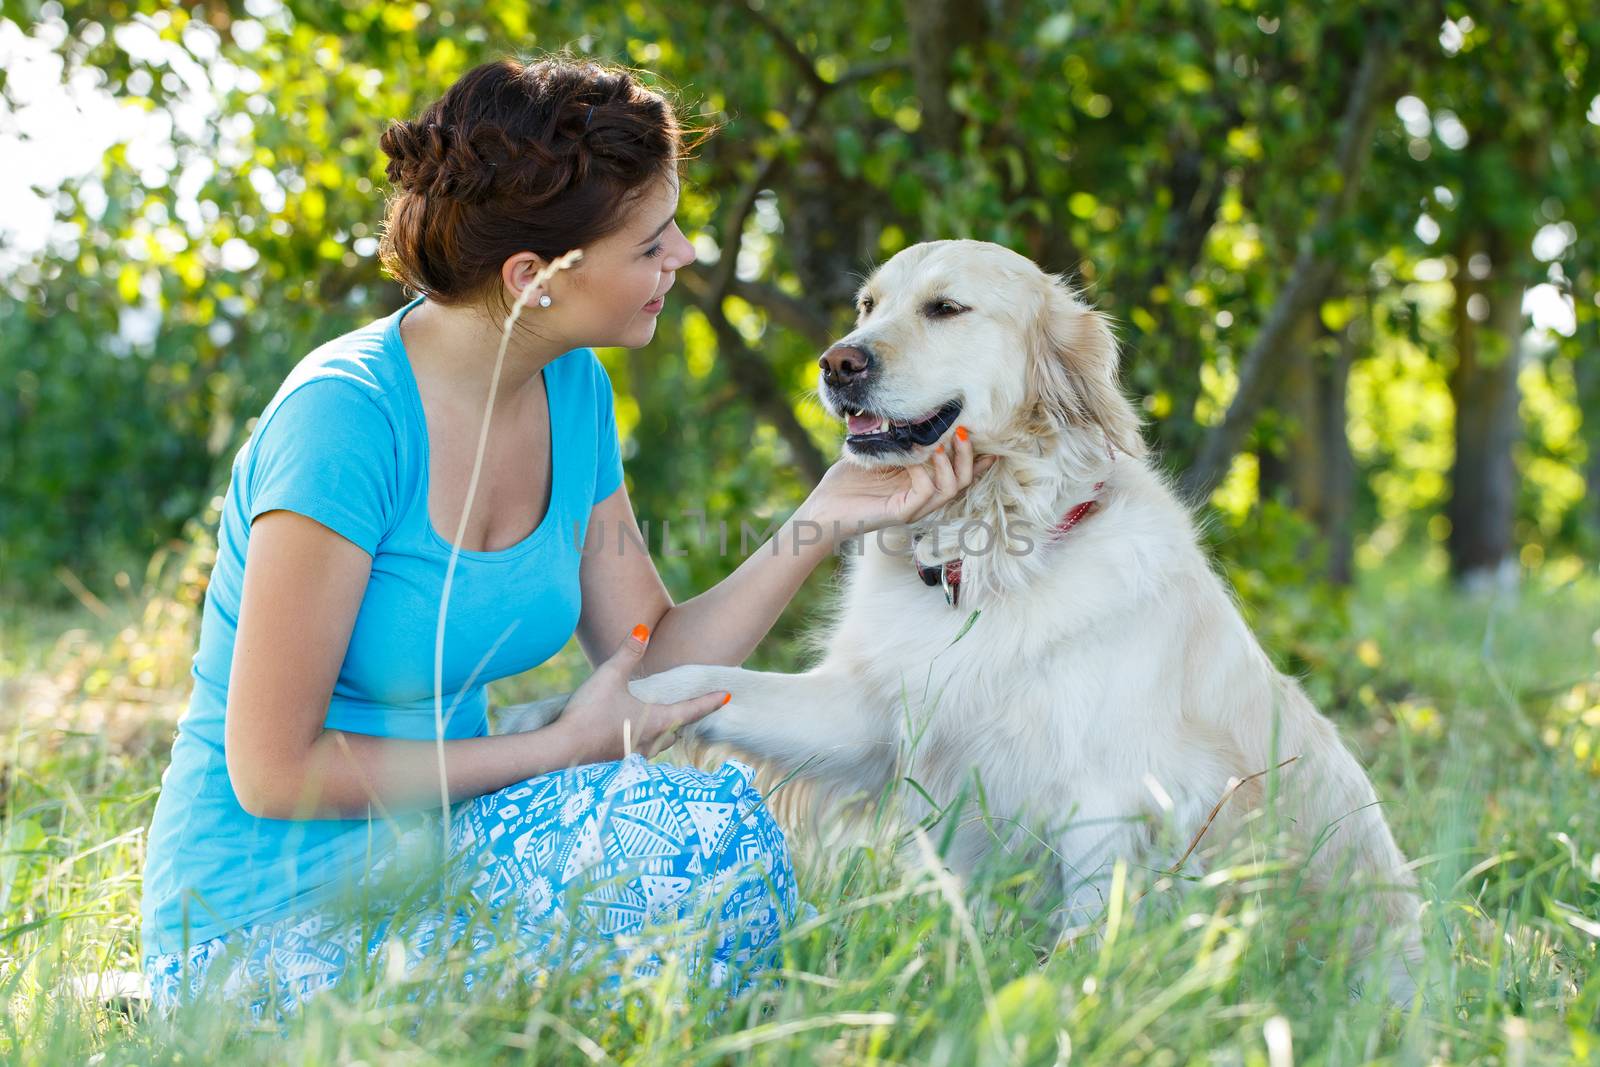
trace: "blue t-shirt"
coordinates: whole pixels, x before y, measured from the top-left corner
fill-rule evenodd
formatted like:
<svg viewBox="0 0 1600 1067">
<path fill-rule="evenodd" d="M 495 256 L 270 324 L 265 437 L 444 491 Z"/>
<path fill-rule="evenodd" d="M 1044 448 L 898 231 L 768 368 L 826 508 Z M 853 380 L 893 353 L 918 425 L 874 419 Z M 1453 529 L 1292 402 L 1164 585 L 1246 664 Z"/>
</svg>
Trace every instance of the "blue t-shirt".
<svg viewBox="0 0 1600 1067">
<path fill-rule="evenodd" d="M 421 300 L 317 348 L 293 369 L 234 458 L 218 531 L 217 555 L 204 601 L 191 700 L 179 727 L 149 833 L 142 912 L 145 954 L 174 952 L 243 925 L 309 907 L 338 891 L 404 825 L 386 813 L 351 819 L 278 820 L 253 817 L 239 806 L 224 760 L 224 717 L 251 520 L 270 509 L 287 509 L 312 517 L 372 555 L 371 574 L 328 707 L 325 726 L 356 733 L 414 739 L 435 737 L 434 675 L 435 633 L 450 545 L 428 519 L 428 437 L 419 391 L 399 334 L 400 319 Z M 564 647 L 580 619 L 580 549 L 593 506 L 619 488 L 622 471 L 609 377 L 591 348 L 567 351 L 544 368 L 553 455 L 549 508 L 538 527 L 519 543 L 500 550 L 459 552 L 445 629 L 442 691 L 446 738 L 487 734 L 487 682 L 531 670 Z"/>
</svg>

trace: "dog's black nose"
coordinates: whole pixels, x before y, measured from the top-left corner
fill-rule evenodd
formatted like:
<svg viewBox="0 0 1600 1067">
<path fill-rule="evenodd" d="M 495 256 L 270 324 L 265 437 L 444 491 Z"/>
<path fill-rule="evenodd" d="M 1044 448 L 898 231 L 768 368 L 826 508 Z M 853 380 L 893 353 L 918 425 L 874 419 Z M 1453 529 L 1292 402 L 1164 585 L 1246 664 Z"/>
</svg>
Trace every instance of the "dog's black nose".
<svg viewBox="0 0 1600 1067">
<path fill-rule="evenodd" d="M 827 350 L 819 359 L 824 381 L 829 385 L 840 386 L 847 385 L 865 376 L 872 366 L 873 360 L 870 350 L 848 345 L 835 345 Z"/>
</svg>

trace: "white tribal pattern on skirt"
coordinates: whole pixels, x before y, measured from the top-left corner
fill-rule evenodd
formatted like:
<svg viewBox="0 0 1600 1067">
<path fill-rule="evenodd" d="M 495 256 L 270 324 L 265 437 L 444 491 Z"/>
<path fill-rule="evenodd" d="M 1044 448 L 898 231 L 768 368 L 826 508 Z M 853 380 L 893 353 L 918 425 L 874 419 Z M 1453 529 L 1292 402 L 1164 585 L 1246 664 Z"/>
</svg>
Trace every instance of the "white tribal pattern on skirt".
<svg viewBox="0 0 1600 1067">
<path fill-rule="evenodd" d="M 647 761 L 636 754 L 619 761 L 582 766 L 537 777 L 457 805 L 452 811 L 448 862 L 437 881 L 443 888 L 413 905 L 391 905 L 363 923 L 328 908 L 250 925 L 194 945 L 187 952 L 148 956 L 143 962 L 155 1009 L 164 1014 L 211 991 L 246 1006 L 256 1020 L 287 1017 L 310 995 L 332 987 L 354 965 L 400 961 L 410 974 L 451 946 L 466 946 L 466 984 L 527 982 L 554 968 L 585 966 L 605 954 L 619 984 L 624 968 L 639 976 L 654 974 L 662 962 L 652 946 L 676 936 L 686 947 L 688 980 L 734 995 L 776 962 L 778 937 L 799 908 L 788 846 L 744 764 L 729 759 L 715 772 Z M 369 876 L 374 884 L 416 835 L 441 834 L 435 822 L 409 831 Z M 507 936 L 514 938 L 512 962 L 477 963 Z M 696 922 L 700 935 L 683 940 L 685 920 Z"/>
</svg>

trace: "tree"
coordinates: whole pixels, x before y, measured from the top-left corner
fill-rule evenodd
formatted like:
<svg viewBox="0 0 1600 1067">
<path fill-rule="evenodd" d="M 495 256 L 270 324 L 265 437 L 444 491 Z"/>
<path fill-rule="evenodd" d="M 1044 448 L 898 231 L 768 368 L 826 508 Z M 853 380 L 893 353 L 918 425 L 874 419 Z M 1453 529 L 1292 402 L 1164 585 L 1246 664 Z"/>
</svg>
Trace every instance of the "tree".
<svg viewBox="0 0 1600 1067">
<path fill-rule="evenodd" d="M 1556 0 L 1521 5 L 1534 43 L 1504 57 L 1480 46 L 1481 26 L 1444 62 L 1436 10 L 1393 2 L 1268 14 L 1251 0 L 1085 0 L 1066 11 L 1044 1 L 789 7 L 705 0 L 584 7 L 444 0 L 424 6 L 294 1 L 257 17 L 243 3 L 71 2 L 61 11 L 4 0 L 3 16 L 24 25 L 41 12 L 68 79 L 85 70 L 120 100 L 186 120 L 173 126 L 170 173 L 113 149 L 100 173 L 59 190 L 60 217 L 79 231 L 0 283 L 0 376 L 21 388 L 0 394 L 0 542 L 7 585 L 52 588 L 55 568 L 105 557 L 90 586 L 176 534 L 220 492 L 231 456 L 289 365 L 320 341 L 394 307 L 402 296 L 372 256 L 385 185 L 375 137 L 388 117 L 410 115 L 469 66 L 498 53 L 564 48 L 626 62 L 675 92 L 687 120 L 721 127 L 689 163 L 680 219 L 701 250 L 649 352 L 602 352 L 616 387 L 633 500 L 654 531 L 687 508 L 738 521 L 795 504 L 833 456 L 839 436 L 811 399 L 817 353 L 851 321 L 851 293 L 874 264 L 916 241 L 961 236 L 1002 242 L 1073 278 L 1118 322 L 1128 387 L 1144 406 L 1161 459 L 1202 499 L 1234 465 L 1235 453 L 1283 434 L 1289 494 L 1335 542 L 1334 560 L 1373 517 L 1339 453 L 1343 376 L 1372 358 L 1408 280 L 1367 268 L 1429 254 L 1410 230 L 1436 187 L 1463 191 L 1458 153 L 1430 132 L 1431 158 L 1411 158 L 1414 141 L 1390 113 L 1397 84 L 1423 78 L 1443 103 L 1470 90 L 1482 66 L 1556 72 L 1523 91 L 1527 109 L 1555 116 L 1545 171 L 1517 170 L 1513 154 L 1473 158 L 1525 211 L 1552 187 L 1578 222 L 1596 128 L 1566 94 L 1592 84 L 1595 28 Z M 659 557 L 673 588 L 702 588 L 732 566 L 712 549 Z M 1563 256 L 1564 283 L 1593 285 L 1580 264 L 1592 222 Z M 152 338 L 122 328 L 135 316 L 161 323 Z M 1434 206 L 1451 248 L 1463 228 Z"/>
<path fill-rule="evenodd" d="M 1555 174 L 1584 123 L 1583 112 L 1600 87 L 1595 74 L 1574 63 L 1587 32 L 1591 49 L 1597 31 L 1562 2 L 1524 2 L 1446 18 L 1437 61 L 1427 65 L 1413 109 L 1419 134 L 1431 125 L 1431 138 L 1415 140 L 1413 154 L 1427 164 L 1427 180 L 1442 183 L 1449 208 L 1441 211 L 1442 244 L 1453 251 L 1454 323 L 1450 389 L 1455 408 L 1455 459 L 1451 473 L 1449 552 L 1452 574 L 1469 585 L 1498 584 L 1516 577 L 1514 527 L 1518 480 L 1512 449 L 1521 436 L 1517 389 L 1524 334 L 1523 292 L 1538 279 L 1530 247 L 1544 203 L 1553 196 Z"/>
</svg>

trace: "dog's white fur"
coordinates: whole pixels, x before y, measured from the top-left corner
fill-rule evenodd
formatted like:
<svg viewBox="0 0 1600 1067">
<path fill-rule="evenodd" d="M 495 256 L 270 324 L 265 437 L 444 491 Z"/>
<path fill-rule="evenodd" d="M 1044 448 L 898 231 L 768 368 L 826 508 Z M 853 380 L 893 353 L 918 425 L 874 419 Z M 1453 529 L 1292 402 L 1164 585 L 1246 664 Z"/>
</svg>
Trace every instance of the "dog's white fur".
<svg viewBox="0 0 1600 1067">
<path fill-rule="evenodd" d="M 1000 458 L 963 496 L 906 530 L 862 537 L 817 666 L 795 676 L 705 664 L 680 667 L 632 682 L 636 697 L 662 703 L 727 689 L 733 702 L 696 725 L 696 734 L 802 773 L 837 792 L 877 792 L 896 775 L 910 776 L 943 805 L 977 775 L 994 821 L 1026 829 L 1003 843 L 980 819 L 961 826 L 945 859 L 959 874 L 973 871 L 992 848 L 1038 843 L 1064 923 L 1078 923 L 1097 909 L 1114 859 L 1169 867 L 1198 836 L 1207 843 L 1185 865 L 1191 870 L 1231 839 L 1268 795 L 1299 841 L 1313 883 L 1362 895 L 1358 952 L 1371 951 L 1382 929 L 1402 935 L 1386 967 L 1391 996 L 1410 998 L 1408 966 L 1419 958 L 1418 907 L 1409 873 L 1360 766 L 1296 682 L 1275 670 L 1200 548 L 1191 514 L 1147 460 L 1136 413 L 1118 387 L 1116 345 L 1106 320 L 1059 279 L 1000 245 L 942 240 L 908 248 L 880 268 L 862 290 L 875 304 L 841 342 L 873 351 L 872 410 L 914 419 L 958 394 L 976 450 Z M 915 553 L 927 564 L 960 554 L 957 532 L 970 519 L 986 523 L 996 546 L 970 525 L 958 608 L 919 580 L 909 558 L 909 533 L 921 533 Z M 1101 482 L 1098 508 L 1056 542 L 1044 533 Z M 531 728 L 557 713 L 565 697 L 515 709 L 513 728 Z M 1232 794 L 1213 823 L 1206 817 L 1234 784 L 1291 758 L 1270 792 L 1258 776 Z M 943 299 L 967 309 L 951 317 L 929 317 L 930 302 Z M 920 795 L 905 797 L 907 816 L 929 812 Z M 926 454 L 920 447 L 910 455 L 861 463 L 903 463 Z M 837 416 L 840 405 L 825 386 L 822 399 Z"/>
</svg>

